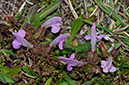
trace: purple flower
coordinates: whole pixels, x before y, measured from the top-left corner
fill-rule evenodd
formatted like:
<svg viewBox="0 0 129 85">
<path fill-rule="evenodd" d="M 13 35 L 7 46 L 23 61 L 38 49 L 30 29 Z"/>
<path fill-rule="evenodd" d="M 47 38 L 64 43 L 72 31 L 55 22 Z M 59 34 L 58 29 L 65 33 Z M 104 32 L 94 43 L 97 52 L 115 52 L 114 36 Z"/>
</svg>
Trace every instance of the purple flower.
<svg viewBox="0 0 129 85">
<path fill-rule="evenodd" d="M 115 68 L 112 64 L 112 58 L 111 55 L 108 59 L 108 61 L 106 61 L 102 60 L 101 65 L 102 69 L 103 67 L 103 72 L 107 73 L 107 72 L 111 71 L 109 72 L 113 72 L 117 70 L 116 67 Z"/>
<path fill-rule="evenodd" d="M 96 33 L 96 27 L 95 23 L 93 23 L 91 33 L 91 35 L 86 35 L 85 38 L 87 40 L 91 39 L 92 51 L 93 53 L 95 51 L 96 39 L 96 38 L 99 39 L 103 38 L 105 35 L 101 35 L 97 36 Z"/>
<path fill-rule="evenodd" d="M 50 19 L 45 22 L 42 26 L 42 27 L 46 27 L 46 28 L 51 26 L 52 27 L 51 32 L 55 33 L 59 32 L 60 28 L 59 24 L 60 26 L 62 23 L 61 19 L 62 21 L 61 17 L 54 17 Z"/>
<path fill-rule="evenodd" d="M 68 71 L 71 71 L 72 69 L 71 65 L 72 66 L 75 66 L 84 64 L 84 62 L 80 62 L 80 61 L 74 59 L 75 56 L 74 52 L 70 57 L 70 58 L 63 57 L 61 56 L 62 57 L 58 57 L 62 60 L 66 61 L 68 63 L 67 68 Z"/>
<path fill-rule="evenodd" d="M 20 30 L 16 33 L 12 32 L 12 33 L 16 38 L 12 43 L 14 49 L 19 49 L 21 45 L 22 45 L 29 48 L 33 48 L 33 44 L 32 46 L 25 38 L 24 40 L 25 35 L 25 31 L 22 29 Z"/>
<path fill-rule="evenodd" d="M 68 37 L 70 37 L 70 34 L 68 33 L 64 34 L 61 34 L 50 43 L 50 46 L 57 45 L 55 44 L 59 43 L 59 47 L 62 51 L 63 49 L 63 43 L 65 42 L 65 38 Z"/>
</svg>

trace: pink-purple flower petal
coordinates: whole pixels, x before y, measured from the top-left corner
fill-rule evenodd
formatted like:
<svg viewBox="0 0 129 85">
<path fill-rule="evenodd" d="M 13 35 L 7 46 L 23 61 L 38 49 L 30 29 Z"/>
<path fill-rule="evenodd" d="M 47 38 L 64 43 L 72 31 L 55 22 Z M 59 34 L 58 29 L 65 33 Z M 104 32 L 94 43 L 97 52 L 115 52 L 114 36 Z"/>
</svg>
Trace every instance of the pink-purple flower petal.
<svg viewBox="0 0 129 85">
<path fill-rule="evenodd" d="M 103 68 L 107 65 L 108 62 L 104 60 L 102 60 L 101 65 L 102 69 Z"/>
<path fill-rule="evenodd" d="M 26 34 L 24 30 L 22 29 L 21 29 L 16 33 L 18 34 L 22 37 L 25 37 L 25 33 Z"/>
<path fill-rule="evenodd" d="M 109 72 L 108 67 L 104 68 L 103 71 L 104 73 L 108 73 Z"/>
<path fill-rule="evenodd" d="M 45 27 L 43 26 L 48 27 L 52 25 L 61 25 L 62 24 L 62 20 L 61 22 L 62 18 L 60 17 L 53 17 L 49 19 L 44 23 L 43 23 L 42 27 Z"/>
<path fill-rule="evenodd" d="M 62 51 L 63 46 L 60 46 L 63 45 L 63 42 L 64 42 L 66 37 L 70 37 L 70 34 L 69 33 L 66 33 L 66 34 L 61 34 L 50 43 L 50 47 L 56 45 L 57 43 L 60 43 L 59 48 L 61 48 Z M 62 42 L 61 41 L 62 41 Z M 61 43 L 60 42 L 61 42 Z"/>
<path fill-rule="evenodd" d="M 56 33 L 60 31 L 60 26 L 58 25 L 51 25 L 52 27 L 51 31 L 52 33 Z"/>
<path fill-rule="evenodd" d="M 75 55 L 74 53 L 72 54 L 71 54 L 70 58 L 62 57 L 63 56 L 59 57 L 59 58 L 64 61 L 68 63 L 67 68 L 68 71 L 71 71 L 72 69 L 71 65 L 72 66 L 75 66 L 85 64 L 85 63 L 74 59 Z"/>
<path fill-rule="evenodd" d="M 87 40 L 91 39 L 91 35 L 86 35 L 84 38 Z"/>
<path fill-rule="evenodd" d="M 33 44 L 32 46 L 27 40 L 23 38 L 23 39 L 19 41 L 21 42 L 23 46 L 30 48 L 33 48 Z"/>
<path fill-rule="evenodd" d="M 101 65 L 102 69 L 103 67 L 103 72 L 107 73 L 110 72 L 108 71 L 113 72 L 117 70 L 116 67 L 115 68 L 112 64 L 112 59 L 111 55 L 108 59 L 108 61 L 106 61 L 102 60 Z"/>
<path fill-rule="evenodd" d="M 118 69 L 116 67 L 112 66 L 109 71 L 112 72 L 114 72 Z"/>
<path fill-rule="evenodd" d="M 63 40 L 59 42 L 59 49 L 63 50 L 63 43 L 66 41 L 64 40 Z"/>
<path fill-rule="evenodd" d="M 96 36 L 97 39 L 101 39 L 106 36 L 104 35 L 100 35 Z"/>
<path fill-rule="evenodd" d="M 18 49 L 21 47 L 21 43 L 19 42 L 15 39 L 12 43 L 13 47 L 13 48 Z"/>
<path fill-rule="evenodd" d="M 87 40 L 91 39 L 92 51 L 93 53 L 95 50 L 95 48 L 97 40 L 95 39 L 100 39 L 104 37 L 106 35 L 101 35 L 97 36 L 96 33 L 96 28 L 95 21 L 92 26 L 91 35 L 86 35 L 84 38 Z"/>
<path fill-rule="evenodd" d="M 70 71 L 73 69 L 69 63 L 67 66 L 67 70 Z"/>
<path fill-rule="evenodd" d="M 25 32 L 24 30 L 19 30 L 18 33 L 16 33 L 12 32 L 12 34 L 17 38 L 12 42 L 14 43 L 12 43 L 14 48 L 16 49 L 20 48 L 21 44 L 22 45 L 29 48 L 33 48 L 33 44 L 32 46 L 25 38 L 24 40 Z"/>
<path fill-rule="evenodd" d="M 75 54 L 73 52 L 70 57 L 70 59 L 74 59 L 75 58 Z"/>
<path fill-rule="evenodd" d="M 95 23 L 93 23 L 91 33 L 91 39 L 92 51 L 94 52 L 95 51 L 96 39 L 96 27 Z"/>
<path fill-rule="evenodd" d="M 55 33 L 59 32 L 60 28 L 59 24 L 60 26 L 62 24 L 62 20 L 61 22 L 62 18 L 60 17 L 54 17 L 52 18 L 51 18 L 45 22 L 42 26 L 42 27 L 46 27 L 46 28 L 51 26 L 52 28 L 51 32 L 52 31 L 54 33 Z"/>
<path fill-rule="evenodd" d="M 65 61 L 72 66 L 77 66 L 78 64 L 82 64 L 84 63 L 77 60 L 64 57 L 59 57 L 60 59 Z"/>
<path fill-rule="evenodd" d="M 62 21 L 61 20 L 63 19 L 58 19 L 60 20 L 56 21 L 56 25 L 62 25 Z"/>
</svg>

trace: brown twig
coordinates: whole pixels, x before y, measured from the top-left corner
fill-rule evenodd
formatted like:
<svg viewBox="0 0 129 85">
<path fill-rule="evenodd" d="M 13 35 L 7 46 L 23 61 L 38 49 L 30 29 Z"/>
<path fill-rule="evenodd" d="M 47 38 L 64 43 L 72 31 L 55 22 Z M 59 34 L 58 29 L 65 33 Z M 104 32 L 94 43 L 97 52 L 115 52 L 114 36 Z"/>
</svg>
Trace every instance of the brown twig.
<svg viewBox="0 0 129 85">
<path fill-rule="evenodd" d="M 69 6 L 70 9 L 72 13 L 76 20 L 78 17 L 78 16 L 74 9 L 70 0 L 68 0 L 68 2 L 65 0 Z"/>
</svg>

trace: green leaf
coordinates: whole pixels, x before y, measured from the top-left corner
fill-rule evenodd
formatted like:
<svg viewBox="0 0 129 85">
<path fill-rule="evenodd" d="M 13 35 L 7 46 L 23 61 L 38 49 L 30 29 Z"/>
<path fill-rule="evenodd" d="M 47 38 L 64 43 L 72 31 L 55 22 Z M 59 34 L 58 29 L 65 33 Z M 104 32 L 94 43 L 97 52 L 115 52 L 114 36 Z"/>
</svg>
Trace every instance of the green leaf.
<svg viewBox="0 0 129 85">
<path fill-rule="evenodd" d="M 99 77 L 96 77 L 92 79 L 91 80 L 84 83 L 83 85 L 90 84 L 91 83 Z"/>
<path fill-rule="evenodd" d="M 48 6 L 48 7 L 38 14 L 40 19 L 41 20 L 47 16 L 47 15 L 51 13 L 56 9 L 59 7 L 60 3 L 60 1 L 57 1 L 55 2 Z"/>
<path fill-rule="evenodd" d="M 125 43 L 129 45 L 129 41 L 126 37 L 126 39 L 120 38 L 122 37 L 116 36 L 123 41 Z"/>
<path fill-rule="evenodd" d="M 109 79 L 106 83 L 105 81 L 105 85 L 112 85 L 112 84 Z"/>
<path fill-rule="evenodd" d="M 115 3 L 114 9 L 116 9 L 118 5 L 119 0 L 117 0 L 116 5 Z"/>
<path fill-rule="evenodd" d="M 41 43 L 44 45 L 46 45 L 51 42 L 52 42 L 52 39 L 49 39 L 52 37 L 50 33 L 49 32 L 50 38 L 49 37 L 45 38 L 46 41 Z"/>
<path fill-rule="evenodd" d="M 32 76 L 33 76 L 37 75 L 33 72 L 33 70 L 26 66 L 23 66 L 23 70 L 28 74 Z"/>
<path fill-rule="evenodd" d="M 45 85 L 51 85 L 52 80 L 51 76 L 46 82 Z"/>
<path fill-rule="evenodd" d="M 20 12 L 18 12 L 17 16 L 15 18 L 18 22 L 21 18 L 22 20 L 22 17 L 26 8 L 24 9 Z"/>
<path fill-rule="evenodd" d="M 89 12 L 93 12 L 94 11 L 94 7 L 89 7 L 88 10 Z"/>
<path fill-rule="evenodd" d="M 21 70 L 21 66 L 17 66 L 12 69 L 7 73 L 8 75 L 12 76 L 20 72 Z"/>
<path fill-rule="evenodd" d="M 63 73 L 63 76 L 65 80 L 66 80 L 69 85 L 79 85 L 79 83 L 73 80 L 71 80 L 65 72 L 66 71 L 61 72 Z"/>
<path fill-rule="evenodd" d="M 116 50 L 121 44 L 120 42 L 114 42 L 115 46 L 114 46 Z"/>
<path fill-rule="evenodd" d="M 4 52 L 11 55 L 15 56 L 15 55 L 12 50 L 13 49 L 9 50 L 3 49 Z"/>
<path fill-rule="evenodd" d="M 74 21 L 73 21 L 71 29 L 71 35 L 69 41 L 70 44 L 75 35 L 80 29 L 82 25 L 82 20 L 83 19 L 79 18 L 77 19 Z"/>
<path fill-rule="evenodd" d="M 119 78 L 117 78 L 115 76 L 114 81 L 115 81 Z"/>
<path fill-rule="evenodd" d="M 58 85 L 68 85 L 68 83 L 66 82 L 62 82 Z"/>
<path fill-rule="evenodd" d="M 122 4 L 124 4 L 124 8 L 127 13 L 129 14 L 129 10 L 128 12 L 127 8 L 128 7 L 125 2 Z M 129 15 L 128 16 L 129 18 Z"/>
<path fill-rule="evenodd" d="M 27 15 L 28 21 L 29 22 L 31 23 L 33 19 L 35 14 L 36 14 L 37 10 L 38 10 L 37 5 L 32 6 L 31 9 L 30 7 Z"/>
<path fill-rule="evenodd" d="M 113 4 L 113 0 L 110 0 L 110 5 L 112 8 Z"/>
<path fill-rule="evenodd" d="M 65 48 L 70 48 L 68 49 L 74 50 L 74 46 L 68 43 L 64 43 L 63 46 Z"/>
<path fill-rule="evenodd" d="M 54 52 L 56 55 L 60 55 L 60 54 L 64 55 L 67 54 L 72 53 L 72 50 L 68 48 L 63 48 L 63 50 L 57 49 L 54 50 Z"/>
<path fill-rule="evenodd" d="M 6 83 L 6 81 L 3 75 L 0 73 L 0 81 L 4 83 Z"/>
<path fill-rule="evenodd" d="M 114 23 L 118 26 L 122 25 L 121 24 L 118 20 Z"/>
<path fill-rule="evenodd" d="M 10 71 L 12 69 L 10 68 L 5 66 L 3 69 L 3 72 L 6 73 Z"/>
<path fill-rule="evenodd" d="M 92 29 L 91 27 L 87 33 L 87 35 L 91 35 L 91 31 Z"/>
<path fill-rule="evenodd" d="M 39 15 L 35 15 L 34 21 L 35 22 L 31 23 L 37 27 L 41 26 L 40 25 L 40 20 Z"/>
<path fill-rule="evenodd" d="M 115 20 L 119 20 L 121 23 L 121 24 L 125 26 L 126 25 L 128 24 L 126 23 L 125 23 L 123 18 L 121 16 L 111 9 L 103 4 L 104 3 L 97 1 L 99 0 L 94 0 L 97 5 L 106 13 L 109 15 L 112 13 L 111 17 L 115 19 Z"/>
<path fill-rule="evenodd" d="M 125 50 L 129 49 L 129 46 L 124 49 Z"/>
<path fill-rule="evenodd" d="M 1 73 L 4 77 L 7 83 L 15 83 L 14 79 L 9 75 L 6 74 L 1 72 Z"/>
<path fill-rule="evenodd" d="M 90 21 L 94 21 L 96 17 L 96 15 L 95 17 L 94 15 L 90 17 L 86 20 Z"/>
<path fill-rule="evenodd" d="M 129 65 L 128 64 L 125 64 L 121 65 L 121 68 L 129 68 Z"/>
<path fill-rule="evenodd" d="M 26 84 L 21 84 L 24 85 L 31 85 L 28 83 Z M 39 85 L 41 85 L 40 83 Z"/>
<path fill-rule="evenodd" d="M 89 46 L 91 46 L 90 42 L 87 42 L 83 44 L 79 44 L 78 46 L 75 46 L 75 54 L 79 52 L 89 51 L 87 50 L 89 50 Z"/>
</svg>

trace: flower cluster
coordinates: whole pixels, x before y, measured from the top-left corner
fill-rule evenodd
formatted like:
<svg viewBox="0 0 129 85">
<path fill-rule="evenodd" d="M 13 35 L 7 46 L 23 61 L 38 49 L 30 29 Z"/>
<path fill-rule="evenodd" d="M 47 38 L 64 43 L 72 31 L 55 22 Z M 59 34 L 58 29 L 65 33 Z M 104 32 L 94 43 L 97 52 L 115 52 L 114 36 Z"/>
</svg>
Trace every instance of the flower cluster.
<svg viewBox="0 0 129 85">
<path fill-rule="evenodd" d="M 108 61 L 102 60 L 101 65 L 102 69 L 103 67 L 103 72 L 107 73 L 107 72 L 111 71 L 109 72 L 113 72 L 117 70 L 116 67 L 115 68 L 112 64 L 112 59 L 111 55 L 108 59 Z"/>
<path fill-rule="evenodd" d="M 58 57 L 62 60 L 66 61 L 68 63 L 67 68 L 68 71 L 71 71 L 73 68 L 70 66 L 75 66 L 84 64 L 84 62 L 80 62 L 80 61 L 73 59 L 75 58 L 75 54 L 73 54 L 75 53 L 71 54 L 70 58 L 63 57 L 61 56 L 62 57 Z"/>
<path fill-rule="evenodd" d="M 16 33 L 12 32 L 12 34 L 17 38 L 12 42 L 13 48 L 18 49 L 22 46 L 20 45 L 22 45 L 29 48 L 33 48 L 33 44 L 32 46 L 26 39 L 24 39 L 26 33 L 25 32 L 23 29 L 20 30 Z"/>
<path fill-rule="evenodd" d="M 65 42 L 65 38 L 70 37 L 70 34 L 68 33 L 64 34 L 61 34 L 50 43 L 50 46 L 53 46 L 57 44 L 58 43 L 59 43 L 59 47 L 62 51 L 63 49 L 63 43 Z"/>
<path fill-rule="evenodd" d="M 32 46 L 26 39 L 24 39 L 26 32 L 22 29 L 20 30 L 16 33 L 12 32 L 12 33 L 16 38 L 13 42 L 12 44 L 14 49 L 19 49 L 21 46 L 22 45 L 29 48 L 33 48 L 33 44 Z M 55 33 L 59 32 L 60 28 L 60 26 L 58 26 L 62 24 L 62 23 L 61 19 L 62 21 L 61 17 L 54 17 L 50 19 L 45 22 L 45 23 L 41 26 L 46 28 L 50 26 L 52 27 L 51 32 Z M 63 44 L 60 44 L 60 48 L 61 46 Z M 63 43 L 64 41 L 61 42 Z M 63 37 L 62 41 L 63 39 L 64 39 Z M 53 44 L 55 44 L 54 42 Z M 57 44 L 57 43 L 56 42 L 56 44 Z M 61 49 L 62 49 L 62 48 L 61 47 Z"/>
<path fill-rule="evenodd" d="M 46 28 L 51 26 L 52 27 L 51 31 L 52 33 L 56 33 L 60 31 L 60 26 L 58 26 L 62 24 L 62 20 L 61 22 L 62 18 L 60 17 L 54 17 L 48 20 L 43 24 L 42 23 L 42 27 L 45 27 Z"/>
<path fill-rule="evenodd" d="M 97 36 L 96 33 L 96 26 L 94 22 L 93 24 L 91 34 L 92 35 L 86 35 L 85 38 L 87 40 L 91 39 L 92 51 L 93 53 L 95 51 L 96 41 L 96 39 L 100 39 L 104 37 L 106 35 L 101 35 Z"/>
<path fill-rule="evenodd" d="M 12 32 L 12 33 L 16 38 L 12 43 L 14 49 L 19 49 L 21 46 L 22 45 L 29 48 L 33 48 L 33 45 L 32 45 L 24 38 L 26 33 L 23 29 L 21 29 L 16 33 Z M 52 33 L 56 33 L 60 31 L 60 25 L 62 24 L 61 17 L 54 17 L 48 20 L 44 23 L 43 23 L 41 27 L 44 28 L 52 27 L 51 31 Z M 92 50 L 93 54 L 96 49 L 96 44 L 97 40 L 102 38 L 106 36 L 104 35 L 98 35 L 98 37 L 96 31 L 96 27 L 95 23 L 93 23 L 91 33 L 91 35 L 86 35 L 85 38 L 87 40 L 91 39 Z M 82 62 L 74 59 L 75 58 L 75 54 L 73 52 L 70 57 L 71 58 L 68 58 L 61 56 L 59 58 L 64 61 L 68 63 L 67 68 L 68 71 L 70 71 L 74 68 L 71 66 L 79 66 L 85 64 L 86 64 L 86 62 Z M 50 43 L 50 47 L 54 46 L 59 43 L 59 49 L 62 50 L 63 50 L 63 43 L 64 43 L 66 38 L 72 36 L 68 33 L 64 34 L 61 34 Z M 107 72 L 111 71 L 109 72 L 113 72 L 116 71 L 116 66 L 115 68 L 112 64 L 112 58 L 111 55 L 108 59 L 108 61 L 106 61 L 102 60 L 101 65 L 102 69 L 103 67 L 103 72 L 107 73 Z"/>
</svg>

